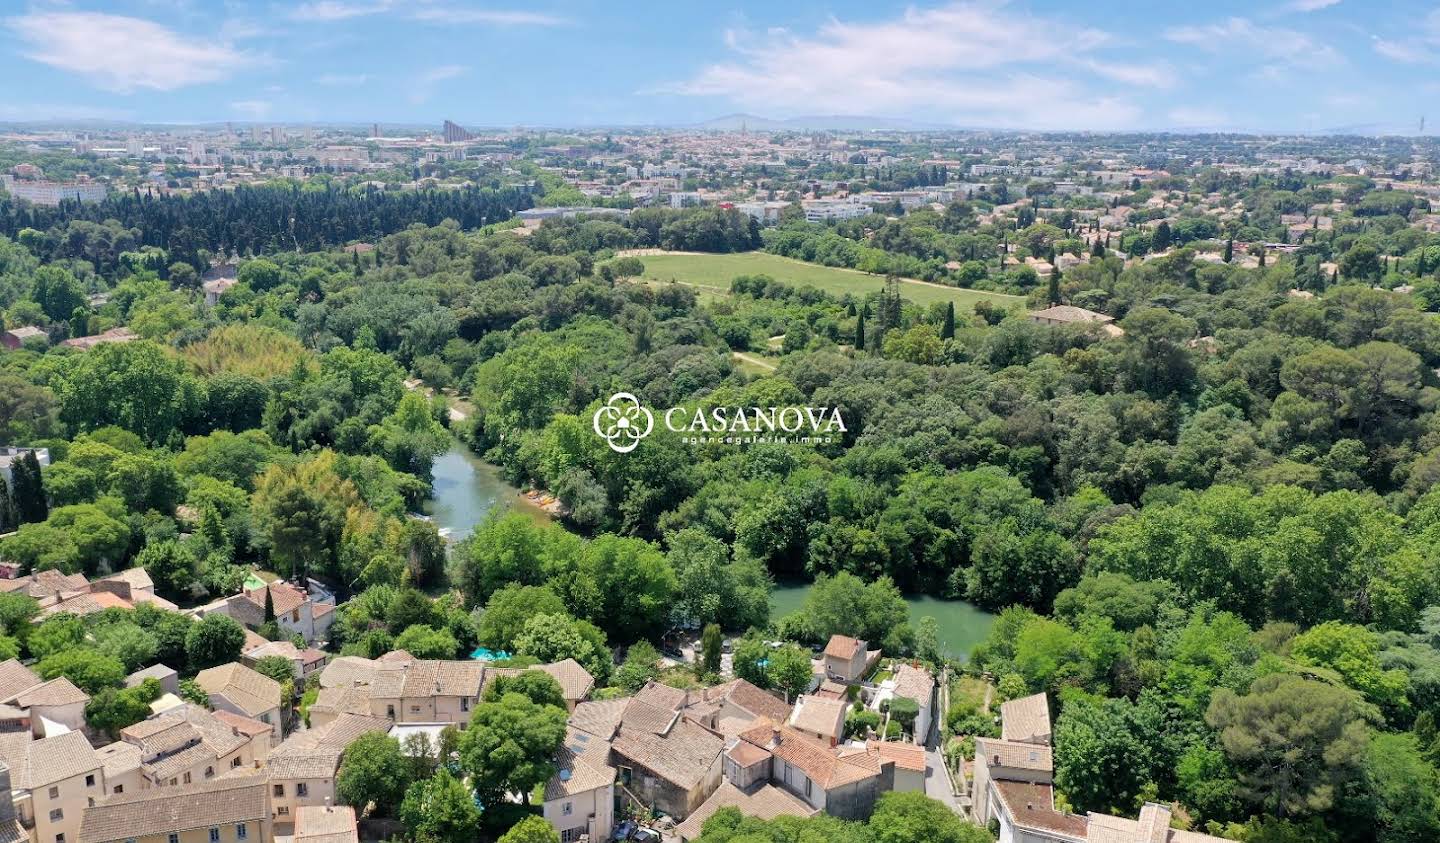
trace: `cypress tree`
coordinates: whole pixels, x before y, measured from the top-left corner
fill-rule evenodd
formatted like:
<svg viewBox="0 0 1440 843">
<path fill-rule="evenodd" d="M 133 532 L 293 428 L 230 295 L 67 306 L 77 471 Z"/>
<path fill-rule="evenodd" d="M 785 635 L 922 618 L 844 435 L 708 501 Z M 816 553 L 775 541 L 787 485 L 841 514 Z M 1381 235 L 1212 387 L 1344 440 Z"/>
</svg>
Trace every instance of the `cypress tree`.
<svg viewBox="0 0 1440 843">
<path fill-rule="evenodd" d="M 948 303 L 942 328 L 941 335 L 941 339 L 950 339 L 954 337 L 955 331 L 955 310 L 953 301 Z"/>
<path fill-rule="evenodd" d="M 264 614 L 263 619 L 265 623 L 275 622 L 276 616 L 274 607 L 273 594 L 271 588 L 267 585 L 265 588 L 265 595 Z"/>
<path fill-rule="evenodd" d="M 0 533 L 5 533 L 11 531 L 14 527 L 14 521 L 9 493 L 8 492 L 8 486 L 3 476 L 0 476 Z"/>
<path fill-rule="evenodd" d="M 858 318 L 855 335 L 855 348 L 858 350 L 865 350 L 865 316 L 863 311 Z"/>
<path fill-rule="evenodd" d="M 1058 266 L 1055 266 L 1050 274 L 1047 295 L 1048 301 L 1052 304 L 1059 304 L 1061 300 L 1060 285 L 1062 274 Z"/>
<path fill-rule="evenodd" d="M 15 517 L 20 524 L 42 522 L 48 517 L 48 509 L 39 462 L 33 450 L 28 452 L 13 464 L 11 499 Z"/>
<path fill-rule="evenodd" d="M 1259 268 L 1265 268 L 1266 264 L 1266 253 L 1263 247 L 1259 256 L 1259 260 L 1258 264 Z"/>
<path fill-rule="evenodd" d="M 1232 262 L 1234 242 L 1233 237 L 1228 239 L 1227 239 L 1222 260 L 1227 264 Z"/>
</svg>

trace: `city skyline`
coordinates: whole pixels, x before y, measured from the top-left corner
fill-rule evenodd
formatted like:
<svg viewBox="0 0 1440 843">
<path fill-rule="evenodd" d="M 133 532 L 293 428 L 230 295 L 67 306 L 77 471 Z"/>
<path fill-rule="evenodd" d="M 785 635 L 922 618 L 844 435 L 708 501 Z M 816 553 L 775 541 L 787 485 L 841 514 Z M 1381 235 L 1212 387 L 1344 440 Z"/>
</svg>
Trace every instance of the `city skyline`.
<svg viewBox="0 0 1440 843">
<path fill-rule="evenodd" d="M 1440 8 L 1428 3 L 1390 3 L 1382 20 L 1353 0 L 1283 0 L 1262 4 L 1222 3 L 1188 9 L 1152 9 L 1117 0 L 1076 13 L 1054 2 L 918 4 L 798 3 L 780 9 L 749 2 L 705 9 L 638 4 L 618 16 L 596 3 L 557 3 L 534 6 L 391 0 L 320 0 L 293 5 L 199 2 L 195 0 L 106 0 L 73 4 L 35 3 L 0 17 L 9 44 L 0 49 L 0 77 L 19 82 L 0 109 L 0 122 L 102 120 L 156 124 L 261 123 L 437 124 L 446 117 L 466 126 L 690 126 L 737 113 L 772 120 L 825 116 L 863 117 L 880 127 L 1052 130 L 1418 133 L 1425 95 L 1440 90 L 1433 54 L 1440 43 Z"/>
</svg>

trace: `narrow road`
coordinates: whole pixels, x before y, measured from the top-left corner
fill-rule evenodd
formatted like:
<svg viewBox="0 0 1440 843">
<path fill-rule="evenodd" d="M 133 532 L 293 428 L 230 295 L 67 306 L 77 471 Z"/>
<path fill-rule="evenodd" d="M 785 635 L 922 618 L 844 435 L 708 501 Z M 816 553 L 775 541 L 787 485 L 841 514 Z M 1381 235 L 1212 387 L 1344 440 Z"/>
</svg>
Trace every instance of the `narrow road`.
<svg viewBox="0 0 1440 843">
<path fill-rule="evenodd" d="M 943 803 L 958 815 L 965 816 L 965 811 L 952 791 L 945 767 L 945 762 L 938 748 L 926 748 L 925 794 L 929 797 Z"/>
</svg>

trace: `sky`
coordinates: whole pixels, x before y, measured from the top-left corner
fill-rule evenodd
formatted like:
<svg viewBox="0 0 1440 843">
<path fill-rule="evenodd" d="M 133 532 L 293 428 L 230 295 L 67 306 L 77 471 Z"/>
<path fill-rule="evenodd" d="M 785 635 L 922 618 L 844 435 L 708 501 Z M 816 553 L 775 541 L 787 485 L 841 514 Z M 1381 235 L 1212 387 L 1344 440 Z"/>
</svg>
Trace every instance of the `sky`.
<svg viewBox="0 0 1440 843">
<path fill-rule="evenodd" d="M 1414 133 L 1427 107 L 1440 104 L 1440 1 L 1270 0 L 1191 2 L 1074 1 L 891 3 L 880 0 L 494 0 L 263 0 L 0 0 L 0 121 L 102 119 L 157 123 L 357 123 L 438 124 L 445 118 L 473 127 L 685 125 L 739 112 L 778 119 L 822 115 L 862 115 L 965 128 Z M 1440 106 L 1426 123 L 1440 128 Z"/>
</svg>

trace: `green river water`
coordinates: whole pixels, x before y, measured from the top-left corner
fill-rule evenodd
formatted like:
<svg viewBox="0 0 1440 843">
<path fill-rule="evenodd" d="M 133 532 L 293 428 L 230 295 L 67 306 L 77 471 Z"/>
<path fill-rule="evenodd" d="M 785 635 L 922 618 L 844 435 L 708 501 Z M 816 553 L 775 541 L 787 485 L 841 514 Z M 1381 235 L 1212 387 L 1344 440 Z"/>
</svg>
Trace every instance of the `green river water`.
<svg viewBox="0 0 1440 843">
<path fill-rule="evenodd" d="M 483 461 L 466 446 L 456 440 L 448 451 L 437 458 L 433 468 L 434 491 L 424 510 L 451 540 L 463 540 L 497 507 L 514 508 L 540 521 L 550 517 L 542 510 L 520 497 L 516 488 L 504 479 L 498 467 Z M 906 598 L 912 623 L 916 623 L 924 616 L 934 616 L 939 624 L 942 649 L 953 658 L 967 658 L 973 646 L 985 638 L 995 617 L 964 601 L 939 599 L 925 594 Z M 778 619 L 800 607 L 812 586 L 808 583 L 779 583 L 771 595 L 772 618 Z"/>
</svg>

